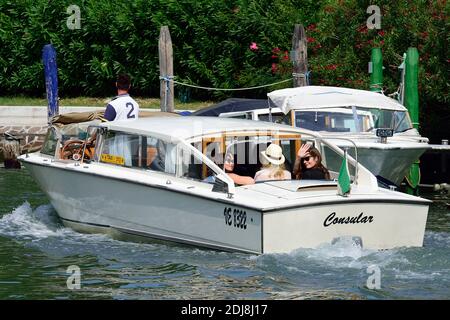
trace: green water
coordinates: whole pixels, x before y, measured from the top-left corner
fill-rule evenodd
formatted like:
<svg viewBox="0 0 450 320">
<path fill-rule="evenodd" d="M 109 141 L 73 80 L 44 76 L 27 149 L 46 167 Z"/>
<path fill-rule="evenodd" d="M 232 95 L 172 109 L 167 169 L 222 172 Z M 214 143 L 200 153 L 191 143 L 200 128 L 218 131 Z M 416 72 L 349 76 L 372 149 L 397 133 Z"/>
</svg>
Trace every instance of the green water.
<svg viewBox="0 0 450 320">
<path fill-rule="evenodd" d="M 161 243 L 141 244 L 113 240 L 104 235 L 80 234 L 62 226 L 46 197 L 39 189 L 26 170 L 8 171 L 0 168 L 0 299 L 246 299 L 450 299 L 450 212 L 443 197 L 437 197 L 430 210 L 423 248 L 402 248 L 379 252 L 362 249 L 349 244 L 338 246 L 324 246 L 317 249 L 299 249 L 289 254 L 272 254 L 257 256 L 208 250 Z M 378 265 L 381 271 L 381 289 L 369 290 L 366 285 L 368 275 L 367 268 L 371 265 Z M 69 289 L 66 282 L 71 274 L 66 272 L 70 265 L 78 266 L 81 271 L 81 289 Z"/>
</svg>

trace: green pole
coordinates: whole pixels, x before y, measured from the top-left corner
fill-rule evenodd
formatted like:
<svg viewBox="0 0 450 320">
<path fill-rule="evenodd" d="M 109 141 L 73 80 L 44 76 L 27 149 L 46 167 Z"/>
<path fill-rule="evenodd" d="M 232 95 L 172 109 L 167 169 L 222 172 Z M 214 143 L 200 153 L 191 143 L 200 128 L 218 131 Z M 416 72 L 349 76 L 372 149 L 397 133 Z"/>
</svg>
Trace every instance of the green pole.
<svg viewBox="0 0 450 320">
<path fill-rule="evenodd" d="M 405 71 L 405 106 L 408 110 L 414 127 L 418 130 L 419 120 L 419 105 L 418 82 L 418 68 L 419 56 L 417 48 L 408 48 L 406 56 Z"/>
<path fill-rule="evenodd" d="M 370 91 L 379 92 L 383 91 L 382 90 L 383 80 L 383 66 L 382 53 L 381 48 L 373 48 L 372 50 L 371 57 L 371 61 L 372 67 L 370 79 Z"/>
<path fill-rule="evenodd" d="M 418 70 L 419 56 L 417 48 L 408 48 L 406 56 L 405 67 L 405 80 L 404 87 L 405 85 L 404 106 L 408 109 L 414 128 L 419 129 L 419 104 L 418 81 Z M 417 160 L 411 167 L 408 176 L 406 177 L 407 181 L 407 193 L 418 195 L 418 186 L 420 182 L 420 175 L 419 160 Z"/>
</svg>

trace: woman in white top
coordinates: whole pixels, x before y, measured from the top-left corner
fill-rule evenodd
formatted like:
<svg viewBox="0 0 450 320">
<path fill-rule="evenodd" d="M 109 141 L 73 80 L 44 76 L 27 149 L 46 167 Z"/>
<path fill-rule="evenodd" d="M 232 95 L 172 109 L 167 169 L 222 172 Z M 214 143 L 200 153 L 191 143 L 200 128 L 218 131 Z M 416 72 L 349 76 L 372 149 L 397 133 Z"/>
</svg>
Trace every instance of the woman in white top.
<svg viewBox="0 0 450 320">
<path fill-rule="evenodd" d="M 285 159 L 281 147 L 276 144 L 272 143 L 265 151 L 261 152 L 263 165 L 263 169 L 255 173 L 255 182 L 259 181 L 272 180 L 291 180 L 291 173 L 285 169 L 284 163 Z"/>
</svg>

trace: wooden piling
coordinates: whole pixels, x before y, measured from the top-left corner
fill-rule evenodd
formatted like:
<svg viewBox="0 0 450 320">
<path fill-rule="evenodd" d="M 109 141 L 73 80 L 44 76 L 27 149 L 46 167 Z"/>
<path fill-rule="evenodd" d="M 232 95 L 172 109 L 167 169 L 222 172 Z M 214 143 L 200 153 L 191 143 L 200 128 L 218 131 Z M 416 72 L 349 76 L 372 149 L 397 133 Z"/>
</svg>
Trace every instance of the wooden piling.
<svg viewBox="0 0 450 320">
<path fill-rule="evenodd" d="M 171 38 L 169 30 L 167 26 L 162 26 L 160 30 L 159 43 L 159 55 L 160 77 L 162 78 L 160 81 L 160 105 L 161 111 L 174 112 L 174 85 L 172 81 L 167 81 L 167 78 L 173 78 L 173 51 Z"/>
<path fill-rule="evenodd" d="M 307 50 L 307 41 L 305 31 L 303 25 L 296 23 L 292 40 L 292 46 L 291 59 L 293 63 L 293 86 L 296 87 L 304 86 L 308 85 L 306 75 L 308 71 Z"/>
<path fill-rule="evenodd" d="M 4 167 L 7 169 L 20 169 L 21 167 L 20 163 L 17 159 L 17 158 L 20 154 L 20 141 L 18 140 L 11 140 L 5 139 L 3 146 Z"/>
</svg>

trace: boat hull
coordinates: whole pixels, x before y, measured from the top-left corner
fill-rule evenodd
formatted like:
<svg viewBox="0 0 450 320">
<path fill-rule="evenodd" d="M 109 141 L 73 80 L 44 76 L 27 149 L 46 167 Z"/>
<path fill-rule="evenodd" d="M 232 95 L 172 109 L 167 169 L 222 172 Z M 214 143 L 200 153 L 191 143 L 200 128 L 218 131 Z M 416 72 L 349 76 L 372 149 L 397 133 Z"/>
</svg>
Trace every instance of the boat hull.
<svg viewBox="0 0 450 320">
<path fill-rule="evenodd" d="M 370 171 L 373 175 L 382 177 L 390 181 L 399 186 L 403 180 L 405 176 L 407 176 L 410 168 L 414 162 L 418 160 L 423 153 L 429 148 L 427 144 L 417 143 L 411 144 L 405 143 L 405 146 L 400 146 L 399 142 L 394 145 L 386 145 L 379 143 L 367 143 L 359 142 L 356 143 L 357 149 L 358 162 Z M 342 148 L 348 148 L 350 156 L 354 157 L 354 149 L 348 142 L 336 139 L 336 145 Z M 334 161 L 334 167 L 339 168 L 340 159 L 333 159 L 335 154 L 327 154 L 329 160 Z"/>
<path fill-rule="evenodd" d="M 421 205 L 406 203 L 390 203 L 386 200 L 382 202 L 374 202 L 366 201 L 351 203 L 325 205 L 318 207 L 295 208 L 278 212 L 265 214 L 263 219 L 264 249 L 265 253 L 278 252 L 289 252 L 299 247 L 314 248 L 325 243 L 333 244 L 344 239 L 350 239 L 356 244 L 364 248 L 379 250 L 390 249 L 397 247 L 422 247 L 428 211 L 428 205 Z"/>
<path fill-rule="evenodd" d="M 246 216 L 246 229 L 225 224 L 224 210 L 231 207 L 225 203 L 174 191 L 170 187 L 158 186 L 152 186 L 114 178 L 76 171 L 41 165 L 25 163 L 34 178 L 47 195 L 56 211 L 64 224 L 83 232 L 100 232 L 109 233 L 113 235 L 119 233 L 142 237 L 172 241 L 225 250 L 258 253 L 262 252 L 261 236 L 261 212 L 245 208 Z M 232 206 L 233 210 L 241 207 Z"/>
<path fill-rule="evenodd" d="M 421 155 L 427 150 L 428 146 L 426 145 L 416 148 L 399 148 L 383 149 L 358 147 L 358 161 L 376 176 L 380 176 L 391 181 L 397 185 L 400 185 L 406 175 L 407 176 L 410 168 L 414 162 L 418 160 Z"/>
<path fill-rule="evenodd" d="M 207 198 L 171 189 L 171 185 L 163 186 L 148 185 L 144 183 L 84 172 L 24 161 L 26 166 L 40 186 L 46 193 L 64 224 L 82 232 L 101 232 L 115 235 L 165 240 L 216 249 L 260 254 L 289 252 L 297 248 L 313 248 L 325 243 L 334 243 L 342 237 L 355 237 L 365 249 L 386 249 L 405 246 L 422 246 L 428 208 L 427 204 L 404 201 L 372 201 L 366 198 L 353 201 L 321 202 L 272 210 L 253 208 L 242 205 L 218 193 L 216 199 Z"/>
</svg>

